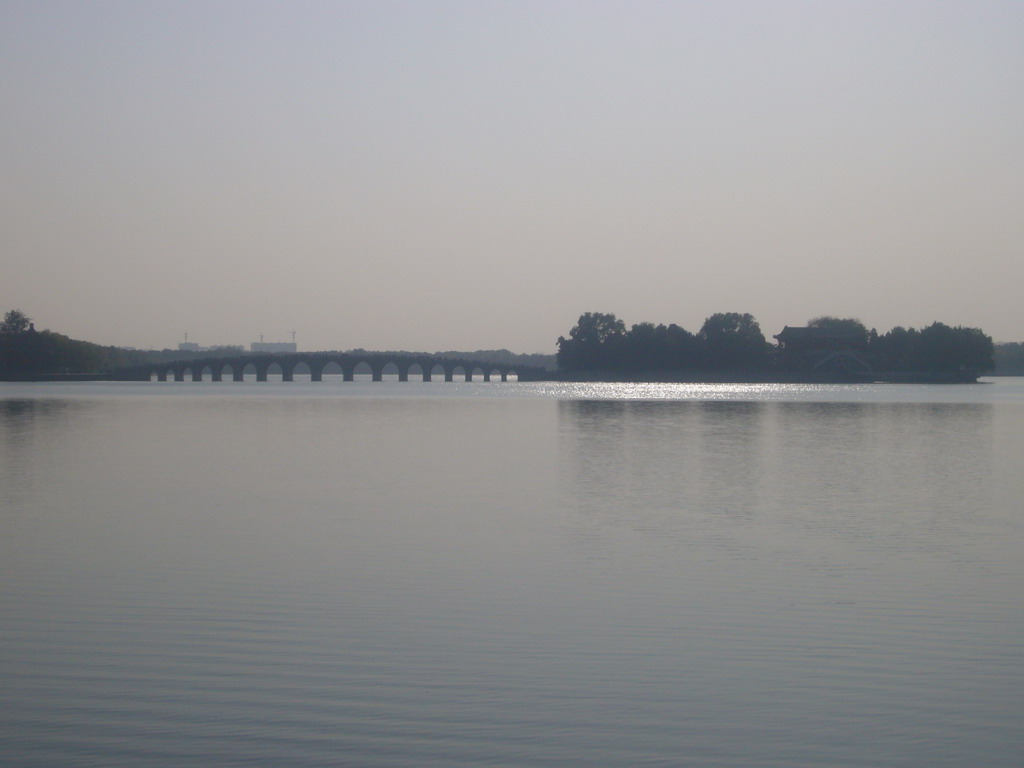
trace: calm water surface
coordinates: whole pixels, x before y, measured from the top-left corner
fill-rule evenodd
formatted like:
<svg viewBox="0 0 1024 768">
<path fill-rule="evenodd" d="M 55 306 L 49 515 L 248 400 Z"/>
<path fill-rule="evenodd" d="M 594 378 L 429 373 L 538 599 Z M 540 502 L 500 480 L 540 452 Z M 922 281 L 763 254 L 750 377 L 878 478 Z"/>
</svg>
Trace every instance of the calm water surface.
<svg viewBox="0 0 1024 768">
<path fill-rule="evenodd" d="M 0 384 L 0 760 L 4 765 L 575 766 L 1019 766 L 1024 752 L 1024 379 L 1003 379 L 979 386 L 751 386 L 356 383 Z"/>
</svg>

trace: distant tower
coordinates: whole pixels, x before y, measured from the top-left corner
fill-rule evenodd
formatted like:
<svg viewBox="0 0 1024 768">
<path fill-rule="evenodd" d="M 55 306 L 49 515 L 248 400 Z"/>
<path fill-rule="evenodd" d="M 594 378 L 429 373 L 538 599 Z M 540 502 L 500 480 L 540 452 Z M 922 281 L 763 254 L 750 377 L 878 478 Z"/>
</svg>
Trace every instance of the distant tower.
<svg viewBox="0 0 1024 768">
<path fill-rule="evenodd" d="M 178 347 L 179 351 L 200 351 L 200 347 L 197 343 L 193 343 L 188 341 L 188 333 L 186 330 L 185 335 L 185 339 L 183 343 L 179 343 Z"/>
</svg>

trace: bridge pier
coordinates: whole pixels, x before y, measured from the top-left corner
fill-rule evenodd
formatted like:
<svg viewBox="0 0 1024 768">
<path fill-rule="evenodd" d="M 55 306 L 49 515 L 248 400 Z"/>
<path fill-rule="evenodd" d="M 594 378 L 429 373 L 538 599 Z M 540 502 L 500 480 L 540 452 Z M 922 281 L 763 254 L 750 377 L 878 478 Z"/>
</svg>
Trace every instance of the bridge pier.
<svg viewBox="0 0 1024 768">
<path fill-rule="evenodd" d="M 240 366 L 236 368 L 233 368 L 232 379 L 235 382 L 242 382 L 244 379 L 243 368 Z"/>
<path fill-rule="evenodd" d="M 185 379 L 184 374 L 184 369 L 178 369 L 174 371 L 174 382 L 184 382 Z"/>
<path fill-rule="evenodd" d="M 289 370 L 288 371 L 282 370 L 282 382 L 293 382 L 293 371 Z"/>
<path fill-rule="evenodd" d="M 311 382 L 322 382 L 323 376 L 322 369 L 316 370 L 311 369 Z"/>
</svg>

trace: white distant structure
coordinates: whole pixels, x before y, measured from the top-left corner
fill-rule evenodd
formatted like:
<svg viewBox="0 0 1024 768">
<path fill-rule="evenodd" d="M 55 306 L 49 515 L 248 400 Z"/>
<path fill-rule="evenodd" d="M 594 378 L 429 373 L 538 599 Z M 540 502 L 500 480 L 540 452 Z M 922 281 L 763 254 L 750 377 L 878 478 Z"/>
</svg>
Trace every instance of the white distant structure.
<svg viewBox="0 0 1024 768">
<path fill-rule="evenodd" d="M 250 351 L 256 353 L 256 352 L 265 353 L 292 353 L 297 352 L 297 346 L 295 342 L 252 342 L 250 346 Z"/>
<path fill-rule="evenodd" d="M 296 331 L 291 331 L 292 342 L 264 342 L 262 333 L 258 342 L 252 342 L 250 346 L 250 352 L 255 353 L 293 353 L 297 352 L 297 345 L 295 341 Z"/>
<path fill-rule="evenodd" d="M 188 342 L 188 334 L 186 331 L 184 337 L 184 342 L 179 343 L 178 348 L 179 351 L 201 351 L 200 345 L 194 342 Z"/>
</svg>

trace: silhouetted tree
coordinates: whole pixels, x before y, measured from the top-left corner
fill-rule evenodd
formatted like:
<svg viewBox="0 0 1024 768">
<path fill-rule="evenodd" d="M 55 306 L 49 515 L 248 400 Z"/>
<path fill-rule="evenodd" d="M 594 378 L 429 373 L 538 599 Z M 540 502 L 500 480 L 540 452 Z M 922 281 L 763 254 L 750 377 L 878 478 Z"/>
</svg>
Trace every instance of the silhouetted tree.
<svg viewBox="0 0 1024 768">
<path fill-rule="evenodd" d="M 919 335 L 918 331 L 897 326 L 873 341 L 870 348 L 870 356 L 872 365 L 876 370 L 885 371 L 912 371 L 921 369 Z"/>
<path fill-rule="evenodd" d="M 659 333 L 662 333 L 660 329 L 664 328 L 663 334 L 665 342 L 666 356 L 665 370 L 679 371 L 694 367 L 698 363 L 699 351 L 699 343 L 695 335 L 673 323 L 668 326 L 659 326 Z"/>
<path fill-rule="evenodd" d="M 5 335 L 11 335 L 26 332 L 32 323 L 25 313 L 20 310 L 15 309 L 7 312 L 0 326 L 0 334 Z"/>
<path fill-rule="evenodd" d="M 742 368 L 753 369 L 763 365 L 769 346 L 756 320 L 750 313 L 717 313 L 707 318 L 698 334 L 703 342 L 707 363 L 714 368 L 735 369 Z"/>
<path fill-rule="evenodd" d="M 658 327 L 648 321 L 632 326 L 626 337 L 623 363 L 631 370 L 655 370 L 663 363 L 664 351 L 664 345 L 659 338 Z"/>
<path fill-rule="evenodd" d="M 587 312 L 580 316 L 576 325 L 571 329 L 569 339 L 559 336 L 557 359 L 559 367 L 566 370 L 584 370 L 615 369 L 619 367 L 622 344 L 626 332 L 624 323 L 613 314 Z"/>
<path fill-rule="evenodd" d="M 858 319 L 852 318 L 839 318 L 832 316 L 820 316 L 808 321 L 807 326 L 813 328 L 822 328 L 850 334 L 852 346 L 858 347 L 864 345 L 868 342 L 869 332 L 862 322 Z"/>
<path fill-rule="evenodd" d="M 989 371 L 994 367 L 994 346 L 991 338 L 976 328 L 950 327 L 938 321 L 920 331 L 920 358 L 926 371 L 946 373 L 962 373 L 976 376 L 982 372 Z"/>
</svg>

